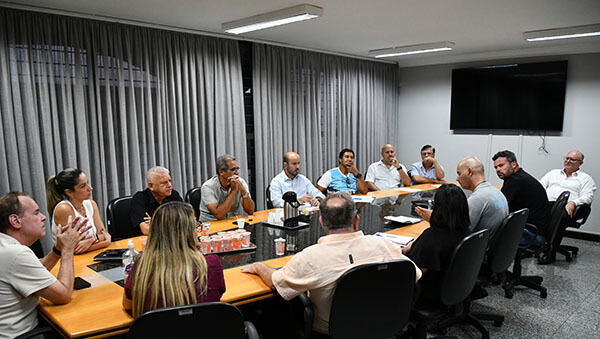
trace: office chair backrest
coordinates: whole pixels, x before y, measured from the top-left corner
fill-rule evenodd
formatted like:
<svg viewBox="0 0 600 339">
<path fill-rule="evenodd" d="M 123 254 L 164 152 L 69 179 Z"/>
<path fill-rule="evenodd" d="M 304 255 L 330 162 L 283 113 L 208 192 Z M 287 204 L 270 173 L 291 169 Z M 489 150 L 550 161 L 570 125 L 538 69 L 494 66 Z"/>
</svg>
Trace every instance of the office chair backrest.
<svg viewBox="0 0 600 339">
<path fill-rule="evenodd" d="M 385 338 L 392 337 L 405 326 L 408 319 L 413 302 L 416 275 L 414 264 L 407 260 L 395 260 L 391 262 L 366 264 L 354 267 L 345 272 L 339 280 L 334 293 L 331 307 L 329 323 L 329 331 L 332 338 Z"/>
<path fill-rule="evenodd" d="M 472 290 L 476 282 L 483 260 L 489 237 L 489 231 L 486 229 L 473 233 L 464 238 L 457 246 L 451 255 L 448 266 L 443 275 L 440 292 L 441 301 L 446 305 L 454 305 L 459 303 L 466 299 Z"/>
<path fill-rule="evenodd" d="M 271 199 L 270 185 L 268 185 L 266 189 L 265 198 L 266 196 L 266 203 L 267 209 L 273 209 L 274 207 L 273 203 Z"/>
<path fill-rule="evenodd" d="M 207 338 L 241 339 L 246 338 L 243 317 L 240 311 L 233 305 L 221 302 L 208 302 L 199 304 L 172 307 L 153 310 L 143 314 L 135 320 L 131 326 L 129 333 L 129 338 L 186 338 L 190 337 Z"/>
<path fill-rule="evenodd" d="M 201 200 L 201 187 L 195 187 L 189 190 L 188 190 L 184 198 L 184 201 L 189 203 L 192 205 L 196 218 L 196 220 L 198 220 L 200 213 L 199 208 Z"/>
<path fill-rule="evenodd" d="M 488 251 L 488 262 L 490 269 L 493 273 L 498 273 L 506 271 L 513 261 L 517 251 L 527 219 L 529 210 L 525 208 L 509 214 L 504 220 L 495 237 L 492 245 Z"/>
<path fill-rule="evenodd" d="M 548 236 L 547 241 L 551 244 L 553 244 L 557 233 L 560 227 L 568 225 L 561 225 L 561 221 L 563 220 L 563 215 L 567 213 L 565 207 L 568 202 L 570 192 L 564 190 L 559 196 L 552 207 L 551 212 L 550 219 L 547 226 L 547 232 L 546 230 Z"/>
<path fill-rule="evenodd" d="M 130 214 L 131 196 L 125 196 L 114 199 L 108 203 L 106 208 L 107 214 L 107 228 L 112 237 L 112 241 L 128 238 L 132 237 L 136 235 L 131 224 Z"/>
</svg>

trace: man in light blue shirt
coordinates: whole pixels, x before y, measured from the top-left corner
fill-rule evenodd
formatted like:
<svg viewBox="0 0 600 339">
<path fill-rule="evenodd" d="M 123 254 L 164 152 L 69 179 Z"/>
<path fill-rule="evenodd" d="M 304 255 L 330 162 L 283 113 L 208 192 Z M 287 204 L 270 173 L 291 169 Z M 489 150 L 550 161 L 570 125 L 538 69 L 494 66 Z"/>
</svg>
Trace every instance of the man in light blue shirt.
<svg viewBox="0 0 600 339">
<path fill-rule="evenodd" d="M 412 180 L 414 184 L 424 184 L 428 183 L 437 184 L 443 183 L 445 174 L 441 165 L 440 166 L 435 158 L 435 148 L 430 145 L 424 145 L 421 150 L 421 156 L 422 160 L 413 164 L 411 172 Z"/>
<path fill-rule="evenodd" d="M 284 203 L 282 199 L 283 194 L 289 191 L 295 192 L 299 203 L 303 204 L 309 202 L 314 206 L 318 206 L 325 197 L 311 182 L 308 178 L 303 175 L 299 174 L 300 166 L 300 156 L 294 152 L 287 152 L 283 158 L 283 171 L 273 178 L 270 184 L 270 189 L 271 199 L 274 207 L 282 207 Z"/>
</svg>

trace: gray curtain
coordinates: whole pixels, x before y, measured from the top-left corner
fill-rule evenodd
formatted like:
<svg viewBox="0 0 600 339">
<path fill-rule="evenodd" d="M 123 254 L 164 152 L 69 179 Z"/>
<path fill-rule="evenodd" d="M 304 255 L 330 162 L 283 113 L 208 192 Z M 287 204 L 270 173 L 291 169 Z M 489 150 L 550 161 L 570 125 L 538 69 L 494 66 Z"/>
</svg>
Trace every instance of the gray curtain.
<svg viewBox="0 0 600 339">
<path fill-rule="evenodd" d="M 216 156 L 225 153 L 234 154 L 242 165 L 246 163 L 246 139 L 241 67 L 237 41 L 97 21 L 0 8 L 0 195 L 12 189 L 29 192 L 46 213 L 45 182 L 52 175 L 67 167 L 78 167 L 87 173 L 94 188 L 93 197 L 102 210 L 112 198 L 131 194 L 145 187 L 145 171 L 152 166 L 161 165 L 170 169 L 174 187 L 182 194 L 214 175 Z M 44 249 L 48 251 L 49 237 L 43 240 Z M 242 173 L 247 179 L 248 169 L 242 166 Z"/>
<path fill-rule="evenodd" d="M 265 189 L 273 177 L 282 170 L 282 155 L 288 151 L 295 151 L 301 155 L 301 172 L 316 184 L 317 178 L 328 169 L 338 165 L 338 152 L 344 148 L 351 148 L 356 152 L 356 167 L 365 175 L 369 164 L 380 159 L 380 147 L 387 142 L 399 147 L 398 124 L 398 74 L 396 65 L 355 59 L 261 44 L 253 44 L 253 89 L 256 165 L 256 199 L 258 209 L 265 209 Z"/>
</svg>

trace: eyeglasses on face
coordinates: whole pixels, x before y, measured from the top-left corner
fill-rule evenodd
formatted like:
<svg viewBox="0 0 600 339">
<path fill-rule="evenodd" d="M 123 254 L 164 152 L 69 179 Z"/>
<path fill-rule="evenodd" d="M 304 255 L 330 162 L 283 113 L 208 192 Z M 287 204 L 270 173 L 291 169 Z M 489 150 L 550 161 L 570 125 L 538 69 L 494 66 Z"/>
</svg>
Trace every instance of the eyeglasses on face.
<svg viewBox="0 0 600 339">
<path fill-rule="evenodd" d="M 577 159 L 569 157 L 564 157 L 564 159 L 563 157 L 564 161 L 571 162 L 577 162 L 581 161 L 581 159 Z"/>
</svg>

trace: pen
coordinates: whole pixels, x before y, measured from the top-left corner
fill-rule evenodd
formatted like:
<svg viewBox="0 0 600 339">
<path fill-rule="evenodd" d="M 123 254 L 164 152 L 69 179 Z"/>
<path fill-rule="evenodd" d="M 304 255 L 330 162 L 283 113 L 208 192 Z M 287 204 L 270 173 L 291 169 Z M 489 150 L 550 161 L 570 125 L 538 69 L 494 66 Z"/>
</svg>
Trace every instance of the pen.
<svg viewBox="0 0 600 339">
<path fill-rule="evenodd" d="M 354 262 L 353 257 L 351 253 L 349 253 L 349 258 L 350 264 L 353 264 Z"/>
</svg>

